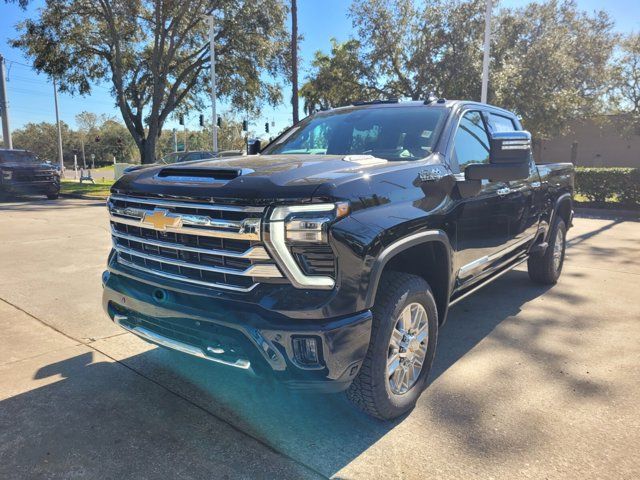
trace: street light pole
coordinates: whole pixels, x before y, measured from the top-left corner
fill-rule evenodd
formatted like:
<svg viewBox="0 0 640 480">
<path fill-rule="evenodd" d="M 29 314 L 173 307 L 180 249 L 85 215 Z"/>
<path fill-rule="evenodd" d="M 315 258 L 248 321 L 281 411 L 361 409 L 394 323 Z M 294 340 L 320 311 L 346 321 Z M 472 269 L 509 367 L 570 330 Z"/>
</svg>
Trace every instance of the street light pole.
<svg viewBox="0 0 640 480">
<path fill-rule="evenodd" d="M 5 79 L 5 62 L 3 56 L 0 54 L 0 115 L 2 119 L 2 128 L 4 144 L 5 148 L 11 149 L 13 148 L 9 120 L 9 112 Z"/>
<path fill-rule="evenodd" d="M 218 139 L 217 124 L 216 101 L 216 85 L 215 62 L 215 48 L 214 25 L 214 15 L 208 16 L 209 26 L 210 59 L 211 67 L 210 66 L 211 80 L 211 91 L 212 113 L 212 146 L 214 155 L 218 155 Z"/>
<path fill-rule="evenodd" d="M 57 90 L 55 78 L 53 78 L 54 97 L 55 111 L 57 127 L 58 141 L 58 156 L 60 168 L 60 172 L 64 172 L 63 156 L 62 141 L 61 127 L 59 117 L 58 103 Z"/>
<path fill-rule="evenodd" d="M 484 48 L 482 72 L 481 103 L 487 103 L 488 81 L 489 71 L 490 51 L 491 29 L 492 0 L 486 0 L 485 26 L 484 39 Z"/>
</svg>

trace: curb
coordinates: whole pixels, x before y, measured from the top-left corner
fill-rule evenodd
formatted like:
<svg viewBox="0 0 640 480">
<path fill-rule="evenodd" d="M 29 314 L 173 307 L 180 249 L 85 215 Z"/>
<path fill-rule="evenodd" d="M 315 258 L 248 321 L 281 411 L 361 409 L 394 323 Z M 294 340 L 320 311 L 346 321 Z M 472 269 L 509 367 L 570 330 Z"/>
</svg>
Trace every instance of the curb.
<svg viewBox="0 0 640 480">
<path fill-rule="evenodd" d="M 574 210 L 577 215 L 586 216 L 590 216 L 606 218 L 615 218 L 636 219 L 640 219 L 640 211 L 628 210 L 606 209 L 593 208 L 585 207 L 574 207 Z"/>
<path fill-rule="evenodd" d="M 107 199 L 106 195 L 105 197 L 99 196 L 91 196 L 79 194 L 69 193 L 60 193 L 59 195 L 60 197 L 69 198 L 83 199 L 88 200 L 105 201 L 105 203 Z"/>
</svg>

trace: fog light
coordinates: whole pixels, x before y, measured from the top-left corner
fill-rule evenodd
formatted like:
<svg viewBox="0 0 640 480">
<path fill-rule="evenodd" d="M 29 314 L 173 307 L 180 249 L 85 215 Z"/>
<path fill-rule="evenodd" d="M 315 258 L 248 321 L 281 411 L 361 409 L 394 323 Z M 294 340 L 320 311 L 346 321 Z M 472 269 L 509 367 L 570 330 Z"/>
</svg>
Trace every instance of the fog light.
<svg viewBox="0 0 640 480">
<path fill-rule="evenodd" d="M 294 355 L 296 362 L 303 366 L 314 366 L 319 365 L 318 340 L 314 337 L 296 337 L 292 338 Z"/>
</svg>

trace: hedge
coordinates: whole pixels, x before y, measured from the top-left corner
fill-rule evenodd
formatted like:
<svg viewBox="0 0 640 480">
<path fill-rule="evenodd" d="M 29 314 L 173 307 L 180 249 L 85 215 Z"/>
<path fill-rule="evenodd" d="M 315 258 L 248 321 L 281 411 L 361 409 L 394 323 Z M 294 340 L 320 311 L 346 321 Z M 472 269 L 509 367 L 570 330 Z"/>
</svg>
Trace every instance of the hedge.
<svg viewBox="0 0 640 480">
<path fill-rule="evenodd" d="M 588 198 L 591 202 L 604 203 L 609 200 L 617 202 L 630 207 L 640 207 L 640 168 L 592 168 L 578 167 L 576 170 L 575 187 L 576 191 Z"/>
</svg>

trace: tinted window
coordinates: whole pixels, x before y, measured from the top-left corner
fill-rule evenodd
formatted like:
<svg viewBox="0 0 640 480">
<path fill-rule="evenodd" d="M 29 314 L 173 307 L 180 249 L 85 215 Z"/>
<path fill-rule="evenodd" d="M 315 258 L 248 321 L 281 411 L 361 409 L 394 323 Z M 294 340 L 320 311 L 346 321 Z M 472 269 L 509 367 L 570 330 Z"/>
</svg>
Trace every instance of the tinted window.
<svg viewBox="0 0 640 480">
<path fill-rule="evenodd" d="M 465 113 L 460 122 L 455 137 L 453 155 L 457 160 L 461 173 L 468 164 L 480 163 L 488 163 L 489 159 L 489 140 L 481 114 L 475 111 Z"/>
<path fill-rule="evenodd" d="M 427 157 L 430 153 L 441 124 L 445 116 L 445 108 L 415 106 L 395 107 L 345 109 L 318 114 L 292 128 L 263 151 L 262 154 L 320 154 L 337 155 L 364 154 L 392 160 L 411 160 Z"/>
<path fill-rule="evenodd" d="M 34 153 L 26 151 L 16 150 L 4 150 L 0 152 L 0 163 L 29 163 L 38 162 L 38 158 Z"/>
<path fill-rule="evenodd" d="M 491 113 L 489 116 L 490 117 L 489 121 L 493 131 L 496 132 L 500 132 L 513 131 L 517 129 L 512 119 L 507 117 Z"/>
</svg>

